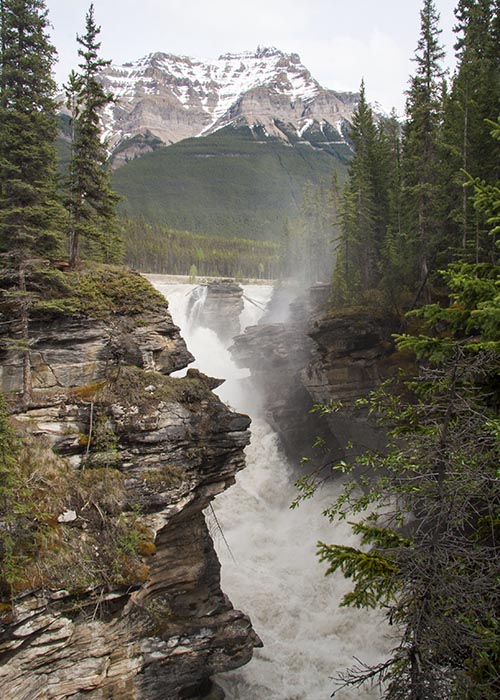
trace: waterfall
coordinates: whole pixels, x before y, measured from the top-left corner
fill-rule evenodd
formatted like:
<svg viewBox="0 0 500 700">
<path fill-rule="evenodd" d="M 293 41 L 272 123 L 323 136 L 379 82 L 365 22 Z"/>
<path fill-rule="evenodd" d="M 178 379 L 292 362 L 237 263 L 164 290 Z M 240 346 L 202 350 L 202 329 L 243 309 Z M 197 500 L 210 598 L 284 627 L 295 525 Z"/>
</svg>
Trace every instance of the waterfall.
<svg viewBox="0 0 500 700">
<path fill-rule="evenodd" d="M 202 309 L 206 299 L 207 291 L 207 286 L 198 285 L 190 290 L 186 313 L 187 321 L 187 328 L 188 332 L 197 327 L 197 323 Z"/>
<path fill-rule="evenodd" d="M 317 540 L 355 546 L 358 542 L 347 523 L 330 524 L 322 514 L 323 509 L 334 499 L 339 487 L 334 484 L 326 485 L 314 499 L 303 502 L 296 511 L 288 508 L 296 496 L 293 471 L 280 452 L 278 438 L 259 412 L 257 397 L 253 394 L 248 371 L 237 368 L 215 333 L 192 322 L 196 302 L 188 304 L 194 286 L 165 284 L 157 274 L 149 279 L 167 297 L 174 322 L 180 327 L 189 349 L 197 359 L 194 365 L 207 374 L 227 379 L 215 392 L 236 409 L 252 416 L 252 439 L 247 451 L 247 468 L 238 475 L 237 483 L 214 501 L 214 510 L 225 537 L 221 537 L 214 522 L 213 533 L 222 569 L 222 588 L 235 606 L 250 615 L 254 627 L 265 647 L 256 650 L 253 660 L 246 666 L 217 678 L 217 682 L 225 691 L 227 700 L 327 700 L 335 688 L 331 677 L 355 664 L 355 657 L 368 664 L 384 660 L 384 653 L 390 646 L 387 629 L 380 612 L 337 607 L 350 586 L 340 574 L 326 578 L 314 551 Z M 256 323 L 271 292 L 271 287 L 244 286 L 245 306 L 240 318 L 242 328 Z M 340 700 L 373 700 L 380 696 L 378 688 L 367 686 L 339 693 Z"/>
</svg>

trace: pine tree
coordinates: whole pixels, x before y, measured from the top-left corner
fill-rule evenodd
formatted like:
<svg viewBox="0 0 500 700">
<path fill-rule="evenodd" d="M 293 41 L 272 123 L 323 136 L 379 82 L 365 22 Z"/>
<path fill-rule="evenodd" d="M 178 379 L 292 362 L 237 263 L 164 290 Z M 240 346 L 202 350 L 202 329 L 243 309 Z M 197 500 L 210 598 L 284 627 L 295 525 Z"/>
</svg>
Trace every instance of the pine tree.
<svg viewBox="0 0 500 700">
<path fill-rule="evenodd" d="M 395 113 L 381 122 L 381 138 L 382 142 L 380 164 L 385 163 L 384 174 L 387 200 L 385 204 L 385 234 L 381 251 L 380 280 L 380 288 L 383 294 L 385 306 L 400 316 L 411 304 L 414 293 L 413 284 L 417 276 L 415 272 L 415 249 L 414 242 L 407 234 L 403 225 L 403 208 L 401 158 L 401 125 Z"/>
<path fill-rule="evenodd" d="M 442 115 L 442 80 L 444 74 L 440 64 L 444 54 L 439 42 L 438 18 L 433 0 L 425 0 L 420 14 L 421 22 L 421 31 L 415 56 L 416 71 L 410 82 L 406 103 L 407 119 L 403 132 L 403 151 L 402 156 L 403 192 L 405 203 L 405 227 L 409 236 L 415 241 L 419 268 L 418 279 L 421 289 L 425 289 L 436 248 L 439 244 L 437 237 L 439 219 L 438 212 L 438 178 L 437 174 L 438 148 Z"/>
<path fill-rule="evenodd" d="M 84 36 L 78 36 L 80 63 L 80 73 L 71 75 L 67 88 L 67 104 L 72 112 L 73 128 L 72 156 L 69 170 L 67 203 L 70 217 L 70 262 L 73 267 L 78 260 L 81 237 L 86 240 L 88 248 L 107 262 L 114 261 L 121 253 L 117 230 L 116 207 L 118 196 L 111 190 L 107 159 L 106 145 L 101 141 L 100 115 L 103 109 L 113 101 L 113 97 L 104 87 L 99 78 L 100 71 L 110 63 L 99 57 L 100 44 L 97 39 L 100 31 L 94 20 L 94 9 L 92 3 L 86 16 L 86 30 Z"/>
<path fill-rule="evenodd" d="M 2 253 L 2 276 L 3 298 L 8 307 L 15 331 L 10 341 L 23 357 L 23 399 L 28 404 L 31 399 L 31 364 L 28 325 L 30 309 L 35 298 L 29 286 L 32 272 L 44 262 L 40 258 L 57 255 L 61 251 L 64 223 L 64 211 L 57 194 L 56 153 L 54 144 L 57 132 L 54 95 L 55 87 L 51 72 L 56 52 L 47 37 L 48 20 L 44 2 L 40 0 L 0 0 L 0 42 L 0 249 Z"/>
<path fill-rule="evenodd" d="M 55 137 L 57 133 L 54 96 L 55 86 L 51 73 L 55 58 L 55 50 L 47 38 L 48 20 L 44 0 L 0 0 L 1 41 L 0 56 L 1 63 L 0 80 L 0 250 L 9 252 L 19 260 L 32 256 L 55 254 L 62 239 L 63 213 L 57 194 Z"/>
<path fill-rule="evenodd" d="M 376 123 L 372 110 L 366 101 L 365 88 L 362 82 L 359 103 L 353 117 L 353 124 L 350 136 L 355 151 L 349 167 L 349 181 L 345 189 L 342 208 L 342 234 L 338 247 L 332 286 L 332 302 L 337 303 L 349 303 L 360 300 L 362 295 L 378 286 L 381 276 L 381 266 L 391 207 L 391 190 L 396 178 L 395 171 L 398 167 L 395 123 L 382 119 Z"/>
<path fill-rule="evenodd" d="M 457 70 L 449 97 L 446 102 L 443 136 L 442 181 L 446 196 L 444 200 L 444 213 L 450 222 L 448 240 L 463 256 L 466 249 L 470 250 L 472 260 L 488 259 L 492 251 L 486 232 L 487 228 L 470 203 L 470 189 L 467 185 L 467 172 L 488 180 L 494 177 L 500 161 L 500 147 L 485 136 L 484 121 L 496 119 L 500 99 L 500 54 L 494 28 L 500 11 L 500 2 L 487 0 L 459 0 L 456 10 L 457 24 L 455 28 L 458 36 L 455 46 L 458 62 Z"/>
<path fill-rule="evenodd" d="M 499 262 L 491 263 L 464 263 L 451 265 L 443 274 L 449 289 L 450 303 L 425 305 L 416 314 L 425 324 L 420 335 L 404 335 L 397 338 L 398 349 L 413 352 L 421 362 L 410 378 L 394 380 L 358 403 L 379 414 L 389 433 L 386 450 L 367 452 L 350 464 L 344 462 L 334 467 L 345 476 L 342 493 L 325 513 L 331 520 L 348 518 L 365 548 L 318 542 L 320 558 L 328 564 L 327 575 L 339 571 L 352 581 L 352 590 L 345 596 L 341 605 L 382 608 L 398 636 L 385 662 L 374 665 L 360 663 L 337 678 L 341 686 L 357 687 L 378 678 L 384 681 L 382 696 L 388 700 L 496 700 L 500 692 L 500 592 L 497 584 L 500 576 L 500 440 L 500 394 L 498 385 L 500 340 Z M 483 214 L 493 239 L 500 233 L 500 180 L 486 182 L 478 178 L 470 180 L 474 191 L 473 206 Z M 309 497 L 321 482 L 317 474 L 298 480 L 304 497 Z M 490 125 L 491 134 L 500 143 L 500 119 Z M 325 413 L 339 408 L 324 406 Z"/>
<path fill-rule="evenodd" d="M 333 287 L 333 298 L 338 297 L 342 288 L 354 294 L 370 287 L 376 262 L 374 241 L 377 212 L 376 203 L 375 184 L 373 178 L 374 148 L 376 137 L 376 130 L 372 111 L 366 99 L 364 81 L 360 88 L 360 99 L 353 117 L 353 123 L 350 135 L 354 150 L 354 155 L 349 168 L 349 181 L 345 191 L 342 213 L 343 239 L 338 252 Z"/>
</svg>

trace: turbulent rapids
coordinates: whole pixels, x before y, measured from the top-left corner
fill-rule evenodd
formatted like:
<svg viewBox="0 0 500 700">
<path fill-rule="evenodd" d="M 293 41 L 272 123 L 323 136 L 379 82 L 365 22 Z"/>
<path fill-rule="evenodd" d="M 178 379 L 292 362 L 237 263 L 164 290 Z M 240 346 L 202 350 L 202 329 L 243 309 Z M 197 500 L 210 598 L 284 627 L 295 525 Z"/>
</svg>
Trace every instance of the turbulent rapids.
<svg viewBox="0 0 500 700">
<path fill-rule="evenodd" d="M 238 411 L 248 413 L 252 418 L 252 441 L 247 450 L 247 467 L 238 477 L 236 485 L 216 499 L 213 513 L 207 511 L 222 566 L 222 587 L 235 606 L 248 613 L 264 645 L 247 666 L 216 679 L 230 700 L 326 700 L 336 688 L 331 677 L 355 663 L 354 657 L 369 663 L 381 660 L 389 642 L 379 614 L 337 607 L 348 586 L 342 576 L 325 578 L 324 569 L 315 556 L 315 545 L 318 540 L 356 544 L 348 524 L 335 524 L 335 529 L 320 513 L 335 495 L 335 485 L 326 486 L 313 500 L 304 502 L 294 511 L 289 506 L 296 496 L 294 471 L 281 454 L 277 436 L 265 421 L 248 371 L 236 367 L 227 348 L 213 331 L 199 324 L 199 315 L 206 298 L 206 288 L 193 285 L 169 284 L 159 276 L 150 276 L 152 283 L 168 298 L 170 310 L 196 360 L 194 365 L 206 374 L 227 380 L 216 393 Z M 243 287 L 244 308 L 240 316 L 241 330 L 258 322 L 273 288 L 255 285 Z M 380 697 L 377 688 L 366 687 L 341 693 L 340 698 L 366 700 Z"/>
</svg>

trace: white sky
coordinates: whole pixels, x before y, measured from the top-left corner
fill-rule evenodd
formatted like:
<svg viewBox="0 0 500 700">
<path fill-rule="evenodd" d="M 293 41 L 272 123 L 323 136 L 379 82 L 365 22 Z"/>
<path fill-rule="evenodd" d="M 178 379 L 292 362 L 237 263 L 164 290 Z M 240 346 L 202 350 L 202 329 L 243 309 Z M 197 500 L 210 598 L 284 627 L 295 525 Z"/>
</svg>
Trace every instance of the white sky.
<svg viewBox="0 0 500 700">
<path fill-rule="evenodd" d="M 244 0 L 94 0 L 95 20 L 101 27 L 101 57 L 117 63 L 132 61 L 154 51 L 206 58 L 217 58 L 220 54 L 253 50 L 258 46 L 274 46 L 283 51 L 299 53 L 303 63 L 324 87 L 340 90 L 357 91 L 364 76 L 368 100 L 380 103 L 387 113 L 393 106 L 402 114 L 404 103 L 403 95 L 414 67 L 410 59 L 414 52 L 419 37 L 421 0 Z M 60 55 L 56 75 L 58 82 L 64 82 L 69 72 L 77 63 L 76 34 L 84 32 L 84 20 L 91 0 L 45 0 L 53 27 L 52 40 Z M 441 40 L 447 50 L 447 66 L 453 66 L 453 33 L 455 0 L 434 0 L 441 19 Z"/>
</svg>

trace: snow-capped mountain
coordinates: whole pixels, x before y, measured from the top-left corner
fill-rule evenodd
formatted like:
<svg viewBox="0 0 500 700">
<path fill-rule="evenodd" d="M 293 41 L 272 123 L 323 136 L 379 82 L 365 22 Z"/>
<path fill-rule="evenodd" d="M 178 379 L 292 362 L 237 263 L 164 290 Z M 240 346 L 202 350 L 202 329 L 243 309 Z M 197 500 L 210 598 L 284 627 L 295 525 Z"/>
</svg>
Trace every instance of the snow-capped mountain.
<svg viewBox="0 0 500 700">
<path fill-rule="evenodd" d="M 304 66 L 297 54 L 286 54 L 274 48 L 260 48 L 253 52 L 223 55 L 213 61 L 161 53 L 153 53 L 133 63 L 109 66 L 103 73 L 103 81 L 116 97 L 116 102 L 108 107 L 104 116 L 105 134 L 114 153 L 115 166 L 129 158 L 144 153 L 161 143 L 169 145 L 189 137 L 208 135 L 228 125 L 260 127 L 259 132 L 294 143 L 307 141 L 323 148 L 344 142 L 345 124 L 350 121 L 359 95 L 352 93 L 339 93 L 322 87 Z"/>
</svg>

